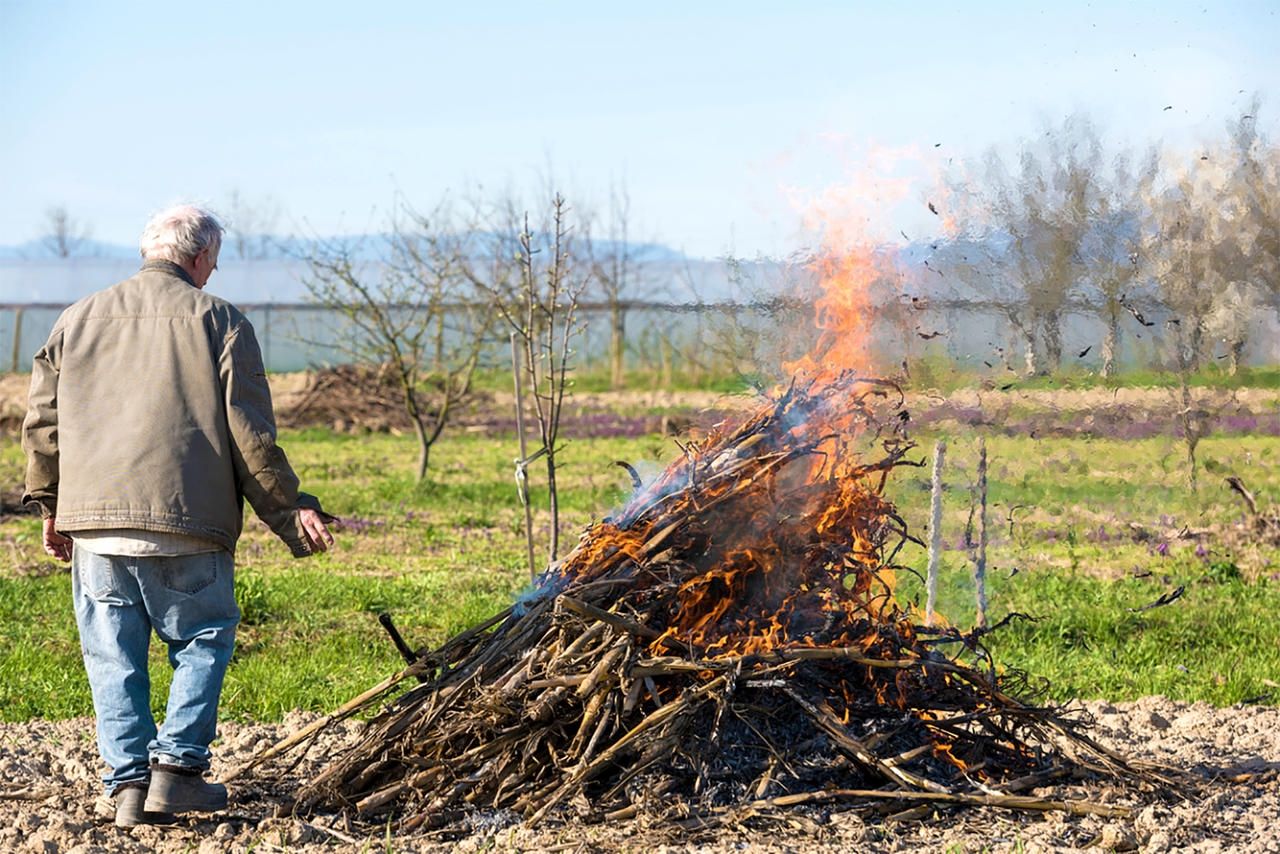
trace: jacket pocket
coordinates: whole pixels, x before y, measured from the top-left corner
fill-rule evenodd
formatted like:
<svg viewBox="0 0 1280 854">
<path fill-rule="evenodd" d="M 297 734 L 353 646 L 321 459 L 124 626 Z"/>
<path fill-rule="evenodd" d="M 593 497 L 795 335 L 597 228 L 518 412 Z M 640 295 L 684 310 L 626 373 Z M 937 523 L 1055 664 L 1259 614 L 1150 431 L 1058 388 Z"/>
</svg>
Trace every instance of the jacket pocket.
<svg viewBox="0 0 1280 854">
<path fill-rule="evenodd" d="M 217 577 L 218 568 L 217 551 L 198 554 L 164 558 L 161 573 L 164 585 L 169 591 L 189 595 L 196 594 L 213 584 Z"/>
</svg>

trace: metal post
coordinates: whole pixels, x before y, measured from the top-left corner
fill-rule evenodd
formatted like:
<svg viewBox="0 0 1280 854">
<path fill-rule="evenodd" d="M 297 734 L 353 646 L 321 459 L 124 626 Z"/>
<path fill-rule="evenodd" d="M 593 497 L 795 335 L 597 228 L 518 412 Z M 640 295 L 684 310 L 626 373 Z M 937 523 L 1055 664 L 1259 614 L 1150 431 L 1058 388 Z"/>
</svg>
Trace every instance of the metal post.
<svg viewBox="0 0 1280 854">
<path fill-rule="evenodd" d="M 984 437 L 979 439 L 978 480 L 979 504 L 979 535 L 977 555 L 974 572 L 976 599 L 976 626 L 983 627 L 987 624 L 987 597 L 985 581 L 987 557 L 986 553 L 988 541 L 987 472 L 987 449 Z"/>
<path fill-rule="evenodd" d="M 516 464 L 517 489 L 524 511 L 527 554 L 531 581 L 537 577 L 537 567 L 534 549 L 532 525 L 532 515 L 528 492 L 527 467 L 529 463 L 524 423 L 522 366 L 519 354 L 518 335 L 514 332 L 510 335 L 515 401 L 515 414 L 520 456 Z"/>
<path fill-rule="evenodd" d="M 933 460 L 930 527 L 930 535 L 928 551 L 927 586 L 927 597 L 925 623 L 929 626 L 933 625 L 937 594 L 939 563 L 942 544 L 942 477 L 946 448 L 946 443 L 940 440 L 935 445 Z"/>
<path fill-rule="evenodd" d="M 269 304 L 264 307 L 263 337 L 264 363 L 265 370 L 269 372 L 273 370 L 271 356 L 271 307 Z"/>
</svg>

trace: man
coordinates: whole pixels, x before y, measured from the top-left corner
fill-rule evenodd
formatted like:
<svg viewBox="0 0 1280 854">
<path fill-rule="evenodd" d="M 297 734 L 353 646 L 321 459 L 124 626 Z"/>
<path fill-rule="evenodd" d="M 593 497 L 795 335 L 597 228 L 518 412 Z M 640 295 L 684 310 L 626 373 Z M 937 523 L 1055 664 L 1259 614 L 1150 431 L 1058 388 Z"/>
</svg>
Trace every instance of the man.
<svg viewBox="0 0 1280 854">
<path fill-rule="evenodd" d="M 240 615 L 233 594 L 233 551 L 242 527 L 244 499 L 297 557 L 326 550 L 333 541 L 317 499 L 298 491 L 298 480 L 279 446 L 266 376 L 252 326 L 234 306 L 202 291 L 216 267 L 223 229 L 211 214 L 192 205 L 165 210 L 148 222 L 141 239 L 142 268 L 137 275 L 68 307 L 35 357 L 23 441 L 28 463 L 25 501 L 41 507 L 45 552 L 72 564 L 74 607 L 97 718 L 98 746 L 109 772 L 103 777 L 120 826 L 172 820 L 174 812 L 223 810 L 227 801 L 225 786 L 205 781 L 219 698 Z M 151 713 L 147 656 L 151 629 L 166 643 L 174 671 L 165 718 L 158 732 Z"/>
</svg>

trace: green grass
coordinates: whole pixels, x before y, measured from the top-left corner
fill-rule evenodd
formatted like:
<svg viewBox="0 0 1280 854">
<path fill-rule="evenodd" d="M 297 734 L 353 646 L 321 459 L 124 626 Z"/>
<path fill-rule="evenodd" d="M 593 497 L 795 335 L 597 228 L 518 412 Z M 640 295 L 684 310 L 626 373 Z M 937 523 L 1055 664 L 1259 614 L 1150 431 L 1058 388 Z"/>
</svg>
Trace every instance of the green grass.
<svg viewBox="0 0 1280 854">
<path fill-rule="evenodd" d="M 1030 378 L 1019 382 L 1019 388 L 1071 389 L 1148 387 L 1153 388 L 1172 388 L 1180 385 L 1177 373 L 1147 369 L 1131 369 L 1111 378 L 1104 378 L 1095 372 L 1076 369 L 1064 371 L 1054 375 Z M 1189 385 L 1198 388 L 1239 389 L 1241 388 L 1274 389 L 1280 388 L 1280 367 L 1243 367 L 1234 376 L 1216 364 L 1211 364 L 1191 375 Z"/>
<path fill-rule="evenodd" d="M 993 381 L 1000 385 L 1012 382 L 1019 390 L 1074 390 L 1136 388 L 1177 388 L 1180 380 L 1175 372 L 1135 367 L 1127 368 L 1110 378 L 1104 378 L 1097 371 L 1068 363 L 1052 375 L 1028 377 L 999 368 L 984 370 L 957 364 L 951 357 L 939 354 L 911 359 L 908 366 L 912 387 L 934 389 L 946 392 L 967 388 L 975 388 Z M 676 369 L 667 376 L 656 370 L 631 366 L 625 373 L 622 389 L 614 389 L 608 370 L 596 366 L 576 370 L 572 379 L 574 391 L 592 393 L 617 390 L 630 391 L 650 391 L 658 389 L 673 392 L 704 391 L 731 394 L 749 392 L 757 385 L 771 386 L 778 379 L 759 375 L 745 375 L 726 370 L 694 371 Z M 1243 367 L 1233 376 L 1220 362 L 1211 362 L 1190 377 L 1190 386 L 1197 388 L 1235 389 L 1280 389 L 1280 366 Z M 505 392 L 511 391 L 511 377 L 508 369 L 491 369 L 478 372 L 473 385 L 479 390 Z M 891 372 L 898 368 L 894 365 L 885 367 Z"/>
<path fill-rule="evenodd" d="M 1265 695 L 1265 702 L 1280 702 L 1264 680 L 1280 682 L 1278 629 L 1280 550 L 1252 545 L 1231 535 L 1239 506 L 1220 485 L 1222 471 L 1243 472 L 1259 497 L 1280 500 L 1280 439 L 1263 437 L 1209 438 L 1202 445 L 1206 485 L 1194 496 L 1182 484 L 1178 445 L 1173 442 L 992 437 L 991 448 L 991 618 L 1017 610 L 1039 620 L 1015 623 L 990 639 L 998 661 L 1050 679 L 1052 696 L 1130 699 L 1154 692 L 1224 704 Z M 473 437 L 447 437 L 434 452 L 429 483 L 417 485 L 410 474 L 415 451 L 411 437 L 336 435 L 323 429 L 286 432 L 282 440 L 307 489 L 321 496 L 331 511 L 354 520 L 332 553 L 298 562 L 256 522 L 250 525 L 237 553 L 238 592 L 244 619 L 224 694 L 224 716 L 277 721 L 289 709 L 329 710 L 400 667 L 400 660 L 375 618 L 386 609 L 414 645 L 432 645 L 506 606 L 527 584 L 519 507 L 513 486 L 513 442 Z M 0 626 L 0 720 L 87 715 L 92 710 L 71 609 L 69 576 L 39 552 L 37 519 L 0 521 Z M 570 440 L 562 456 L 563 542 L 622 502 L 628 479 L 613 460 L 660 465 L 676 453 L 670 439 L 649 438 Z M 974 436 L 947 435 L 950 445 L 945 531 L 948 544 L 942 610 L 961 626 L 972 620 L 972 587 L 959 541 L 966 522 L 975 458 Z M 928 501 L 926 469 L 899 470 L 889 491 L 921 534 Z M 11 441 L 0 452 L 0 478 L 20 477 L 21 453 Z M 157 707 L 168 683 L 168 665 L 156 647 L 152 668 Z M 1181 527 L 1214 529 L 1205 551 L 1173 536 Z M 1169 606 L 1133 613 L 1177 585 L 1186 585 L 1186 595 Z M 920 598 L 918 582 L 908 579 L 900 591 L 905 602 Z M 919 567 L 925 556 L 913 546 L 904 559 Z M 1141 525 L 1149 539 L 1135 540 L 1129 523 Z M 545 542 L 546 518 L 540 512 L 535 521 Z M 935 436 L 921 436 L 922 454 Z M 546 496 L 535 487 L 535 507 Z"/>
<path fill-rule="evenodd" d="M 999 570 L 988 577 L 992 622 L 1012 612 L 1028 615 L 1032 620 L 1016 620 L 989 637 L 989 647 L 1000 666 L 1018 668 L 1048 683 L 1048 696 L 1055 700 L 1102 698 L 1122 701 L 1156 693 L 1187 701 L 1202 700 L 1221 705 L 1244 701 L 1280 703 L 1280 644 L 1275 616 L 1280 609 L 1280 583 L 1217 582 L 1204 570 L 1184 563 L 1146 578 L 1101 579 L 1067 571 L 1030 569 L 1014 575 Z M 968 566 L 952 561 L 939 586 L 939 612 L 958 625 L 971 626 L 975 606 L 973 585 Z M 907 601 L 923 602 L 920 582 L 910 577 L 901 590 Z M 1185 594 L 1168 605 L 1139 611 L 1182 585 Z"/>
<path fill-rule="evenodd" d="M 354 521 L 331 553 L 298 562 L 256 522 L 250 524 L 237 553 L 237 594 L 244 617 L 224 692 L 225 716 L 276 720 L 291 708 L 326 710 L 364 689 L 401 665 L 398 655 L 375 618 L 380 611 L 391 611 L 404 635 L 415 645 L 434 644 L 505 607 L 529 583 L 521 533 L 522 518 L 513 484 L 513 449 L 503 442 L 466 437 L 442 443 L 434 459 L 430 482 L 419 485 L 412 480 L 413 439 L 388 436 L 351 437 L 315 430 L 289 433 L 282 440 L 308 489 L 322 496 L 329 510 Z M 9 547 L 10 569 L 0 572 L 0 624 L 5 626 L 5 643 L 0 646 L 0 720 L 83 715 L 92 711 L 72 613 L 70 575 L 39 552 L 39 520 L 28 518 L 0 522 L 0 542 Z M 561 501 L 566 542 L 595 516 L 623 500 L 627 477 L 612 461 L 658 459 L 672 445 L 656 438 L 566 443 Z M 155 640 L 152 657 L 153 692 L 158 713 L 169 679 L 162 646 Z M 0 471 L 13 476 L 21 453 L 10 442 L 0 454 Z M 533 501 L 545 501 L 545 490 L 534 487 Z M 538 517 L 542 536 L 546 534 L 546 519 Z"/>
<path fill-rule="evenodd" d="M 1026 377 L 1019 373 L 1011 373 L 1000 366 L 987 370 L 977 370 L 958 364 L 948 356 L 936 355 L 910 360 L 909 369 L 913 387 L 936 389 L 945 392 L 975 387 L 992 382 L 1002 385 L 1011 383 L 1019 390 L 1078 390 L 1132 388 L 1177 388 L 1180 382 L 1177 373 L 1147 368 L 1128 368 L 1109 378 L 1103 377 L 1095 370 L 1067 363 L 1058 371 L 1050 375 Z M 1219 362 L 1212 362 L 1190 376 L 1188 385 L 1197 388 L 1238 389 L 1280 389 L 1280 366 L 1244 367 L 1232 375 Z"/>
</svg>

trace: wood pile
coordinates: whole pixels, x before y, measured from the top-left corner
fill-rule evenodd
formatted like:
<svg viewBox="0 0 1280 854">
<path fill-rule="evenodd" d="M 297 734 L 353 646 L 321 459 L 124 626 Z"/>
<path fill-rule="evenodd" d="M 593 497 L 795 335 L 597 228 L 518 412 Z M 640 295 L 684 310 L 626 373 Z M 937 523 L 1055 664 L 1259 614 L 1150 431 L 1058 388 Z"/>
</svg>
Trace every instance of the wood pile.
<svg viewBox="0 0 1280 854">
<path fill-rule="evenodd" d="M 278 418 L 282 427 L 325 426 L 340 432 L 409 432 L 413 426 L 405 408 L 404 394 L 394 376 L 385 366 L 353 365 L 335 366 L 316 371 L 309 378 L 307 386 L 296 402 L 281 411 Z"/>
<path fill-rule="evenodd" d="M 1129 781 L 1168 782 L 1150 770 L 1140 770 L 1092 740 L 1074 716 L 1027 700 L 1028 680 L 994 666 L 977 632 L 922 627 L 894 595 L 899 550 L 912 537 L 883 490 L 894 468 L 911 463 L 901 395 L 888 384 L 847 374 L 825 385 L 796 384 L 736 426 L 722 426 L 692 445 L 654 481 L 640 485 L 622 510 L 592 526 L 516 605 L 450 640 L 320 723 L 381 706 L 361 742 L 304 787 L 298 802 L 302 810 L 339 809 L 404 830 L 461 828 L 477 811 L 512 811 L 531 824 L 553 815 L 595 822 L 656 813 L 686 828 L 818 802 L 877 804 L 894 813 L 967 804 L 1121 815 L 1124 808 L 1024 794 L 1047 783 L 1096 776 Z M 306 739 L 304 732 L 257 757 L 261 762 Z M 390 694 L 415 677 L 421 682 L 392 700 Z"/>
</svg>

